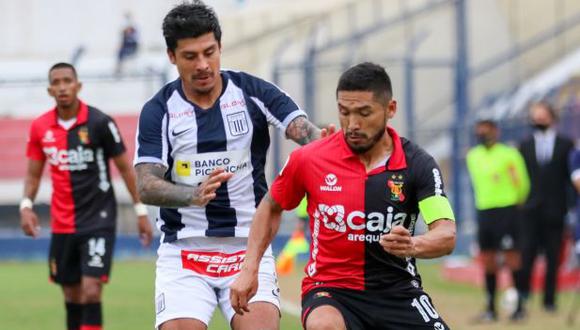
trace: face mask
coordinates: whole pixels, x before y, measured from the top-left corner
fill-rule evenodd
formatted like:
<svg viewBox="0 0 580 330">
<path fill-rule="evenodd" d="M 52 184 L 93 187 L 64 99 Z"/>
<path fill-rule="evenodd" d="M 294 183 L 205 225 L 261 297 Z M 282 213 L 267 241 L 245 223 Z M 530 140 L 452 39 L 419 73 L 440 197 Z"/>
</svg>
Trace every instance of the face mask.
<svg viewBox="0 0 580 330">
<path fill-rule="evenodd" d="M 549 125 L 537 123 L 532 123 L 532 127 L 536 130 L 542 131 L 542 132 L 546 131 L 549 127 Z"/>
<path fill-rule="evenodd" d="M 480 134 L 482 135 L 476 135 L 476 136 L 478 143 L 485 145 L 490 145 L 493 139 L 491 137 L 484 134 Z"/>
</svg>

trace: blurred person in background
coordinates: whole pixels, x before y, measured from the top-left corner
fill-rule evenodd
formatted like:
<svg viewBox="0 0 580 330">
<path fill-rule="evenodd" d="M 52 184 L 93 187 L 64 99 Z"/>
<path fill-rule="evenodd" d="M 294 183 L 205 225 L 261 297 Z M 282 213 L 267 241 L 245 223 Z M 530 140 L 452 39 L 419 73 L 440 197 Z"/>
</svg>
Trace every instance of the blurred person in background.
<svg viewBox="0 0 580 330">
<path fill-rule="evenodd" d="M 476 322 L 492 322 L 498 319 L 495 302 L 498 267 L 498 255 L 502 251 L 505 264 L 510 270 L 512 274 L 512 281 L 518 293 L 518 300 L 517 305 L 510 318 L 513 322 L 522 319 L 525 315 L 522 304 L 521 292 L 522 288 L 520 271 L 521 267 L 521 257 L 519 239 L 520 211 L 518 207 L 522 206 L 529 192 L 530 184 L 524 161 L 517 149 L 498 142 L 499 132 L 496 122 L 489 120 L 481 120 L 475 124 L 475 134 L 477 138 L 478 144 L 469 150 L 466 157 L 467 167 L 471 179 L 477 212 L 478 234 L 478 242 L 480 250 L 480 256 L 484 266 L 486 297 L 487 301 L 485 311 L 477 317 Z"/>
<path fill-rule="evenodd" d="M 283 210 L 293 209 L 307 195 L 312 248 L 302 284 L 302 322 L 305 329 L 448 329 L 423 287 L 416 265 L 416 258 L 437 258 L 451 253 L 455 245 L 455 222 L 453 212 L 445 194 L 442 176 L 436 161 L 419 146 L 399 136 L 395 130 L 387 125 L 397 112 L 397 103 L 393 98 L 390 78 L 383 67 L 369 62 L 356 65 L 343 73 L 339 80 L 336 92 L 341 131 L 326 138 L 294 151 L 259 206 L 251 226 L 247 255 L 240 275 L 232 285 L 232 303 L 237 313 L 246 315 L 249 302 L 258 291 L 259 267 L 260 261 L 278 230 Z M 414 235 L 415 226 L 420 212 L 429 230 L 422 235 Z"/>
<path fill-rule="evenodd" d="M 125 23 L 123 28 L 121 32 L 121 41 L 118 52 L 115 73 L 119 75 L 123 70 L 123 64 L 129 59 L 136 56 L 137 52 L 139 48 L 139 33 L 130 13 L 126 12 L 125 15 Z"/>
<path fill-rule="evenodd" d="M 233 329 L 279 329 L 280 309 L 274 258 L 270 247 L 260 265 L 260 290 L 249 305 L 250 314 L 236 315 L 229 301 L 229 286 L 238 274 L 245 256 L 250 222 L 258 204 L 266 193 L 265 162 L 270 139 L 269 126 L 273 126 L 284 132 L 288 138 L 302 145 L 319 138 L 323 132 L 307 120 L 305 112 L 283 91 L 273 84 L 244 72 L 221 69 L 221 28 L 215 12 L 201 1 L 193 1 L 175 6 L 163 19 L 163 32 L 170 62 L 177 67 L 179 78 L 163 87 L 152 99 L 145 104 L 140 115 L 135 162 L 140 195 L 145 203 L 158 206 L 157 224 L 162 233 L 157 262 L 155 290 L 156 308 L 156 327 L 163 329 L 206 329 L 217 305 Z"/>
<path fill-rule="evenodd" d="M 546 312 L 555 312 L 557 308 L 556 296 L 559 259 L 565 225 L 565 216 L 568 210 L 568 199 L 571 188 L 569 165 L 569 156 L 574 147 L 572 140 L 556 132 L 557 114 L 554 108 L 548 102 L 542 101 L 531 104 L 529 111 L 529 117 L 534 133 L 520 143 L 519 149 L 524 159 L 530 179 L 530 192 L 524 206 L 524 218 L 522 222 L 522 260 L 523 292 L 525 300 L 529 295 L 533 268 L 537 256 L 542 250 L 546 260 L 543 306 Z"/>
<path fill-rule="evenodd" d="M 575 245 L 574 250 L 576 254 L 578 263 L 580 264 L 580 149 L 575 149 L 572 153 L 570 157 L 570 163 L 571 179 L 575 189 L 576 193 L 576 218 L 574 231 L 574 235 Z"/>
<path fill-rule="evenodd" d="M 305 254 L 309 252 L 309 244 L 305 237 L 308 226 L 309 218 L 307 210 L 307 199 L 303 198 L 299 205 L 294 211 L 296 222 L 295 228 L 282 250 L 276 259 L 276 268 L 278 275 L 287 275 L 292 273 L 298 256 L 301 254 Z"/>
<path fill-rule="evenodd" d="M 24 188 L 24 197 L 20 205 L 21 226 L 24 233 L 35 238 L 40 234 L 38 218 L 33 209 L 33 203 L 39 188 L 44 166 L 48 161 L 50 168 L 52 185 L 51 216 L 52 235 L 50 244 L 49 259 L 50 279 L 62 287 L 66 308 L 67 330 L 102 330 L 102 312 L 101 301 L 103 284 L 109 279 L 114 249 L 117 207 L 109 170 L 109 159 L 113 160 L 121 175 L 133 200 L 138 218 L 138 228 L 143 246 L 147 246 L 151 243 L 152 229 L 147 216 L 147 208 L 139 201 L 135 181 L 135 175 L 125 151 L 125 147 L 118 129 L 112 118 L 99 110 L 84 103 L 77 96 L 82 86 L 74 67 L 67 63 L 58 63 L 50 67 L 48 93 L 57 102 L 55 107 L 37 118 L 31 124 L 26 154 L 29 159 Z"/>
</svg>

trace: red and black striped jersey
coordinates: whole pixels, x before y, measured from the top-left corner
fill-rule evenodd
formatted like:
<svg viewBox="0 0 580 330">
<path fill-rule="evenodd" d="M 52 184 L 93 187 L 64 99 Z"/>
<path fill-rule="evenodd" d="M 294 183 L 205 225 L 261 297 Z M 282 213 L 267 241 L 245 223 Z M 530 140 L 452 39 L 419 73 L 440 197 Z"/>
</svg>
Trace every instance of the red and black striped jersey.
<svg viewBox="0 0 580 330">
<path fill-rule="evenodd" d="M 386 164 L 368 172 L 357 156 L 349 149 L 342 131 L 294 151 L 271 187 L 270 192 L 273 199 L 287 210 L 295 208 L 306 193 L 308 204 L 307 208 L 310 219 L 311 253 L 302 287 L 303 294 L 319 286 L 391 292 L 422 285 L 416 269 L 414 258 L 400 258 L 386 252 L 379 244 L 380 236 L 389 232 L 394 225 L 403 225 L 413 234 L 420 209 L 426 223 L 445 218 L 454 219 L 445 195 L 440 171 L 434 159 L 420 147 L 397 135 L 396 131 L 388 127 L 387 131 L 393 140 L 393 150 Z"/>
<path fill-rule="evenodd" d="M 31 124 L 27 146 L 27 157 L 32 160 L 47 161 L 50 165 L 52 185 L 51 212 L 51 225 L 53 233 L 81 233 L 101 229 L 115 229 L 116 203 L 110 176 L 109 159 L 123 153 L 125 149 L 121 136 L 113 119 L 99 110 L 81 102 L 75 124 L 67 130 L 58 123 L 57 109 L 53 108 L 37 118 Z"/>
</svg>

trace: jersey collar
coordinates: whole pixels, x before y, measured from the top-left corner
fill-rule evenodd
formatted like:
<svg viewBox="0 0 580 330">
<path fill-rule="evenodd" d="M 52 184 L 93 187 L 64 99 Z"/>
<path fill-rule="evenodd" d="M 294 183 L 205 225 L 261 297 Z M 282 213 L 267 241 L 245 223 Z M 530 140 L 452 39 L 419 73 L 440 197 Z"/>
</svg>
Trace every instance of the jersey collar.
<svg viewBox="0 0 580 330">
<path fill-rule="evenodd" d="M 88 120 L 88 106 L 83 101 L 79 100 L 79 110 L 77 114 L 77 119 L 75 123 L 71 128 L 86 123 Z M 53 113 L 53 126 L 60 126 L 58 123 L 58 111 L 56 106 L 52 109 Z"/>
<path fill-rule="evenodd" d="M 401 139 L 396 130 L 391 127 L 387 126 L 386 130 L 389 135 L 393 141 L 393 150 L 391 154 L 387 163 L 386 169 L 390 171 L 401 170 L 407 168 L 406 157 L 402 145 Z M 343 146 L 343 158 L 358 157 L 352 151 L 349 147 L 344 136 L 344 133 L 338 132 L 341 136 L 341 143 Z M 384 167 L 379 168 L 372 171 L 372 172 L 384 170 Z"/>
</svg>

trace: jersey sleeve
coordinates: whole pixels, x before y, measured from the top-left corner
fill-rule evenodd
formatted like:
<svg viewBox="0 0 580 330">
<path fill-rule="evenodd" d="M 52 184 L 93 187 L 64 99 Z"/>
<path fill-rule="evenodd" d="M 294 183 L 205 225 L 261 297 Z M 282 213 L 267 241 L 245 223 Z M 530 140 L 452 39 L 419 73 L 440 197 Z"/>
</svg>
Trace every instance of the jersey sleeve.
<svg viewBox="0 0 580 330">
<path fill-rule="evenodd" d="M 39 129 L 35 126 L 37 126 L 35 121 L 33 121 L 30 127 L 29 131 L 26 151 L 26 155 L 28 159 L 42 161 L 46 159 L 46 156 L 42 150 L 41 139 L 39 135 Z"/>
<path fill-rule="evenodd" d="M 299 149 L 291 153 L 286 163 L 270 187 L 270 194 L 275 201 L 285 210 L 292 210 L 298 206 L 306 193 L 303 180 L 303 173 L 300 172 L 300 165 L 302 162 L 302 154 Z"/>
<path fill-rule="evenodd" d="M 151 100 L 145 104 L 140 115 L 137 132 L 134 165 L 142 163 L 157 163 L 168 167 L 167 156 L 168 152 L 167 141 L 167 116 L 164 106 L 158 101 Z"/>
<path fill-rule="evenodd" d="M 102 136 L 103 146 L 106 154 L 110 157 L 115 157 L 125 152 L 126 148 L 119 130 L 115 122 L 112 118 L 107 116 L 102 125 L 104 126 L 100 128 L 100 130 L 104 136 Z"/>
<path fill-rule="evenodd" d="M 416 164 L 418 165 L 416 183 L 417 199 L 419 203 L 419 209 L 426 224 L 429 224 L 440 219 L 446 219 L 455 220 L 453 211 L 444 191 L 444 185 L 440 169 L 436 162 L 430 155 L 424 153 L 416 159 Z"/>
<path fill-rule="evenodd" d="M 260 109 L 265 116 L 269 124 L 274 126 L 281 130 L 285 130 L 290 123 L 296 118 L 300 116 L 307 116 L 305 112 L 296 104 L 288 94 L 275 85 L 271 83 L 256 77 L 248 76 L 248 82 L 251 99 Z"/>
</svg>

